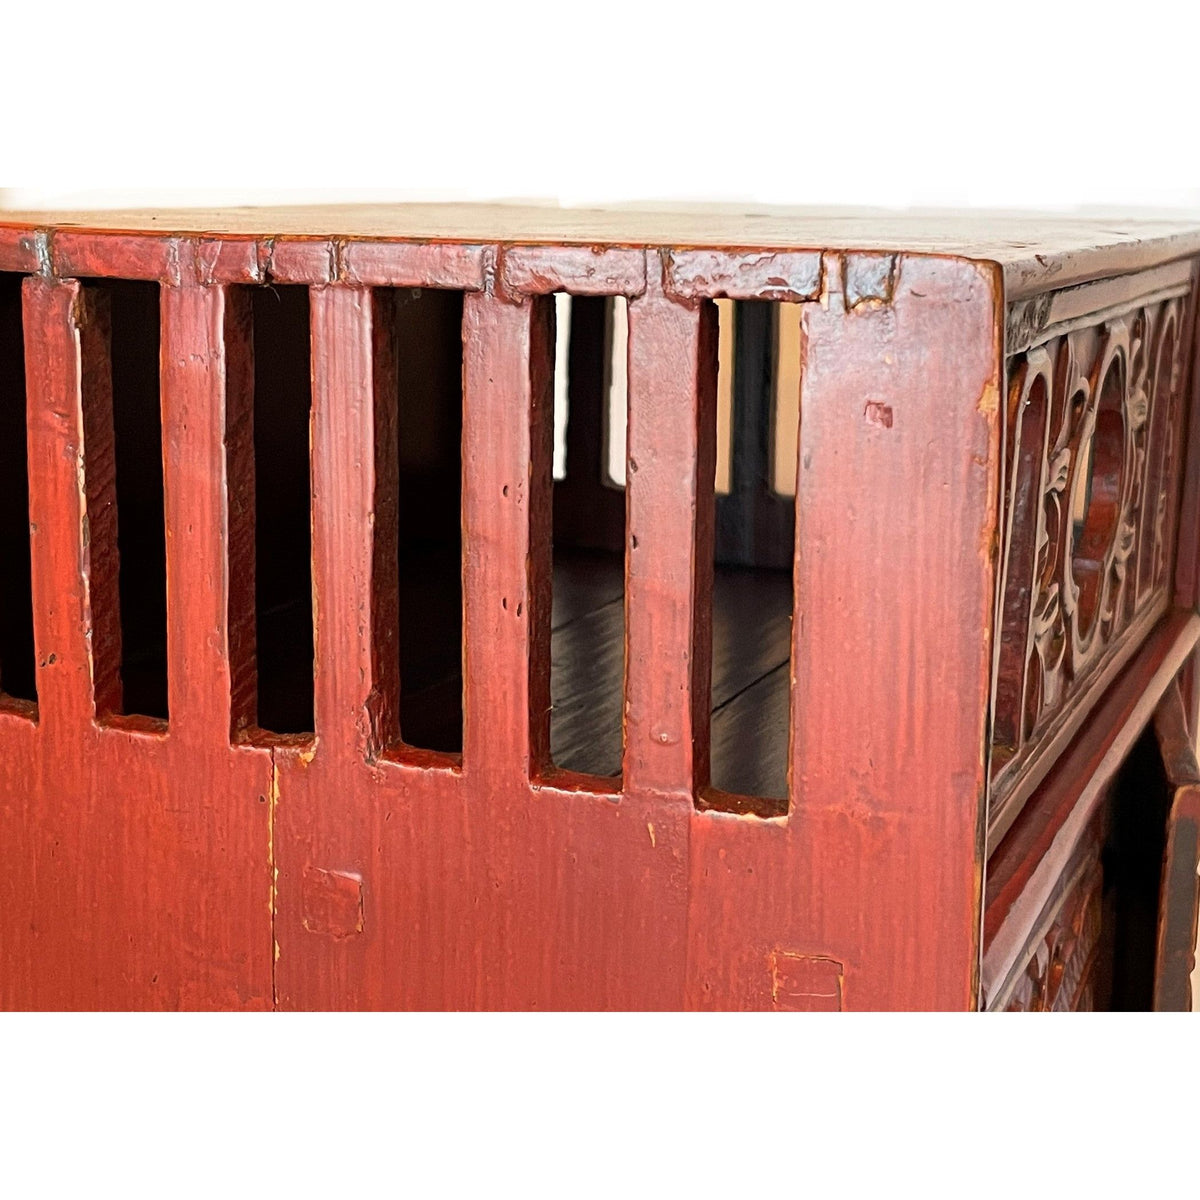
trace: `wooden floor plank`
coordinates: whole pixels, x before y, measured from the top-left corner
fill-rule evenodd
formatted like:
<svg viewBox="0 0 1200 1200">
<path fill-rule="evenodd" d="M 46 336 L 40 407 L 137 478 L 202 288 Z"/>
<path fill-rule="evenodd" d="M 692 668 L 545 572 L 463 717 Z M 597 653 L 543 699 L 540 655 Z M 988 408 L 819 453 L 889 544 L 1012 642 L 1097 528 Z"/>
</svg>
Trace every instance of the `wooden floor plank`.
<svg viewBox="0 0 1200 1200">
<path fill-rule="evenodd" d="M 782 798 L 786 793 L 788 670 L 791 622 L 791 583 L 789 573 L 717 567 L 714 590 L 712 782 L 723 791 Z M 557 556 L 554 573 L 551 751 L 556 766 L 599 777 L 620 774 L 624 619 L 622 565 L 619 556 L 574 551 Z M 406 649 L 401 722 L 404 741 L 422 748 L 451 752 L 461 749 L 461 707 L 460 598 L 442 552 L 406 555 L 400 574 L 401 640 Z M 283 692 L 295 699 L 287 732 L 311 709 L 311 662 L 295 649 L 305 643 L 300 625 L 308 620 L 308 607 L 298 602 L 262 615 L 259 654 L 273 678 L 288 680 Z"/>
<path fill-rule="evenodd" d="M 791 633 L 791 582 L 789 573 L 717 567 L 714 586 L 713 735 L 712 777 L 716 787 L 739 794 L 785 796 L 788 709 L 788 664 Z M 620 771 L 624 612 L 620 601 L 620 559 L 560 554 L 555 565 L 555 628 L 552 640 L 552 698 L 551 749 L 556 766 L 606 777 Z"/>
</svg>

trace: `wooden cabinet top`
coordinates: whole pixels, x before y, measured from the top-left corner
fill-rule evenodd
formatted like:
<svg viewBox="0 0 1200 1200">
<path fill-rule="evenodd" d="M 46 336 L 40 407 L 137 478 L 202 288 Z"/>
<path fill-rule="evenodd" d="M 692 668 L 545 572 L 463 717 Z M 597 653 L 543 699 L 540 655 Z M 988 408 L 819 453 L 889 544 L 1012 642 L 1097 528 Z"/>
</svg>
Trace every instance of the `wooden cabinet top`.
<svg viewBox="0 0 1200 1200">
<path fill-rule="evenodd" d="M 0 228 L 66 229 L 169 236 L 280 237 L 499 243 L 841 250 L 942 254 L 995 262 L 1002 268 L 1009 296 L 1135 270 L 1200 251 L 1200 216 L 1139 216 L 1127 214 L 1057 214 L 780 208 L 765 206 L 684 206 L 653 208 L 562 208 L 549 205 L 410 204 L 259 207 L 212 209 L 147 209 L 112 211 L 0 213 Z"/>
</svg>

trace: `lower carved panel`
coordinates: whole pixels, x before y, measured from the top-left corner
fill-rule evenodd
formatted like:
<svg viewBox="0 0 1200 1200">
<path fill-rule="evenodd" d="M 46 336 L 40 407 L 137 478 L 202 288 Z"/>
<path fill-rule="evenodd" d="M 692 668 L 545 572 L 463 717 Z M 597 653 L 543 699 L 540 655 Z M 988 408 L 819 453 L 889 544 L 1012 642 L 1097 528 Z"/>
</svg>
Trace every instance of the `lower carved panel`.
<svg viewBox="0 0 1200 1200">
<path fill-rule="evenodd" d="M 1155 1006 L 1156 948 L 1168 815 L 1175 790 L 1168 785 L 1161 752 L 1152 729 L 1146 728 L 1125 754 L 1114 774 L 1094 794 L 1083 772 L 1074 777 L 1080 790 L 1067 811 L 1054 789 L 1034 797 L 994 861 L 1001 879 L 1023 880 L 1020 891 L 990 888 L 985 919 L 984 1006 L 991 1011 L 1149 1010 Z"/>
<path fill-rule="evenodd" d="M 1100 946 L 1103 917 L 1103 873 L 1098 853 L 1065 896 L 1061 907 L 1043 936 L 1034 944 L 1033 951 L 1005 1006 L 1007 1011 L 1089 1011 L 1095 1008 L 1095 968 Z"/>
</svg>

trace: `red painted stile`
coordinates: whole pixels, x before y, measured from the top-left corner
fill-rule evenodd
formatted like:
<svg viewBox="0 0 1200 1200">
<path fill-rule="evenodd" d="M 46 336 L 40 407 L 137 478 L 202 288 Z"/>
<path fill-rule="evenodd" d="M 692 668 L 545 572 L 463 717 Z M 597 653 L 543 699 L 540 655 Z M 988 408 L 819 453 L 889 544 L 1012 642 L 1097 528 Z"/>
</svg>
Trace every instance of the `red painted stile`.
<svg viewBox="0 0 1200 1200">
<path fill-rule="evenodd" d="M 627 487 L 627 607 L 625 738 L 625 781 L 628 794 L 672 798 L 684 812 L 690 812 L 697 789 L 708 784 L 708 727 L 710 700 L 711 608 L 714 505 L 716 340 L 715 310 L 711 304 L 667 297 L 651 273 L 646 294 L 629 304 L 629 407 Z"/>
<path fill-rule="evenodd" d="M 111 396 L 106 317 L 85 303 L 79 283 L 53 283 L 31 277 L 24 285 L 30 470 L 30 502 L 36 660 L 38 664 L 39 734 L 64 746 L 81 736 L 95 717 L 95 703 L 112 702 L 115 688 L 113 641 L 120 636 L 112 615 L 116 584 L 111 565 L 113 539 Z M 93 412 L 92 427 L 98 464 L 90 479 L 84 475 L 85 434 L 83 346 L 90 341 Z M 96 513 L 94 539 L 88 517 L 89 498 Z M 93 615 L 97 599 L 103 610 L 99 632 Z"/>
<path fill-rule="evenodd" d="M 371 651 L 376 634 L 373 537 L 375 488 L 372 303 L 370 293 L 363 289 L 330 286 L 311 289 L 313 363 L 312 458 L 312 530 L 314 594 L 316 741 L 323 756 L 355 763 L 378 755 L 394 705 L 386 686 L 381 689 Z"/>
<path fill-rule="evenodd" d="M 477 292 L 466 297 L 464 315 L 463 504 L 464 573 L 464 773 L 486 790 L 497 785 L 523 791 L 548 758 L 549 702 L 548 640 L 541 629 L 548 621 L 549 545 L 545 535 L 550 498 L 545 458 L 551 419 L 552 306 L 543 298 L 519 299 Z"/>
</svg>

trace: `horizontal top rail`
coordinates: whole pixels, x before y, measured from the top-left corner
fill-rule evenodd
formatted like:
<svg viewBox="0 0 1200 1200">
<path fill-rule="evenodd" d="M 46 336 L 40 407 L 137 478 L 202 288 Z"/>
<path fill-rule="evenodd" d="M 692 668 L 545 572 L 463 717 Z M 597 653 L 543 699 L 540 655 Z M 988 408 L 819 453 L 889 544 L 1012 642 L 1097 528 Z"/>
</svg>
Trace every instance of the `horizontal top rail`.
<svg viewBox="0 0 1200 1200">
<path fill-rule="evenodd" d="M 697 206 L 673 209 L 576 209 L 534 205 L 410 204 L 54 212 L 12 212 L 0 215 L 0 253 L 25 239 L 33 270 L 46 252 L 46 237 L 71 231 L 135 236 L 139 241 L 191 237 L 223 242 L 285 239 L 306 240 L 564 245 L 796 250 L 932 254 L 995 262 L 1003 272 L 1008 299 L 1142 269 L 1200 252 L 1200 217 L 963 212 L 930 210 L 910 213 L 757 207 L 750 212 L 727 206 Z"/>
</svg>

